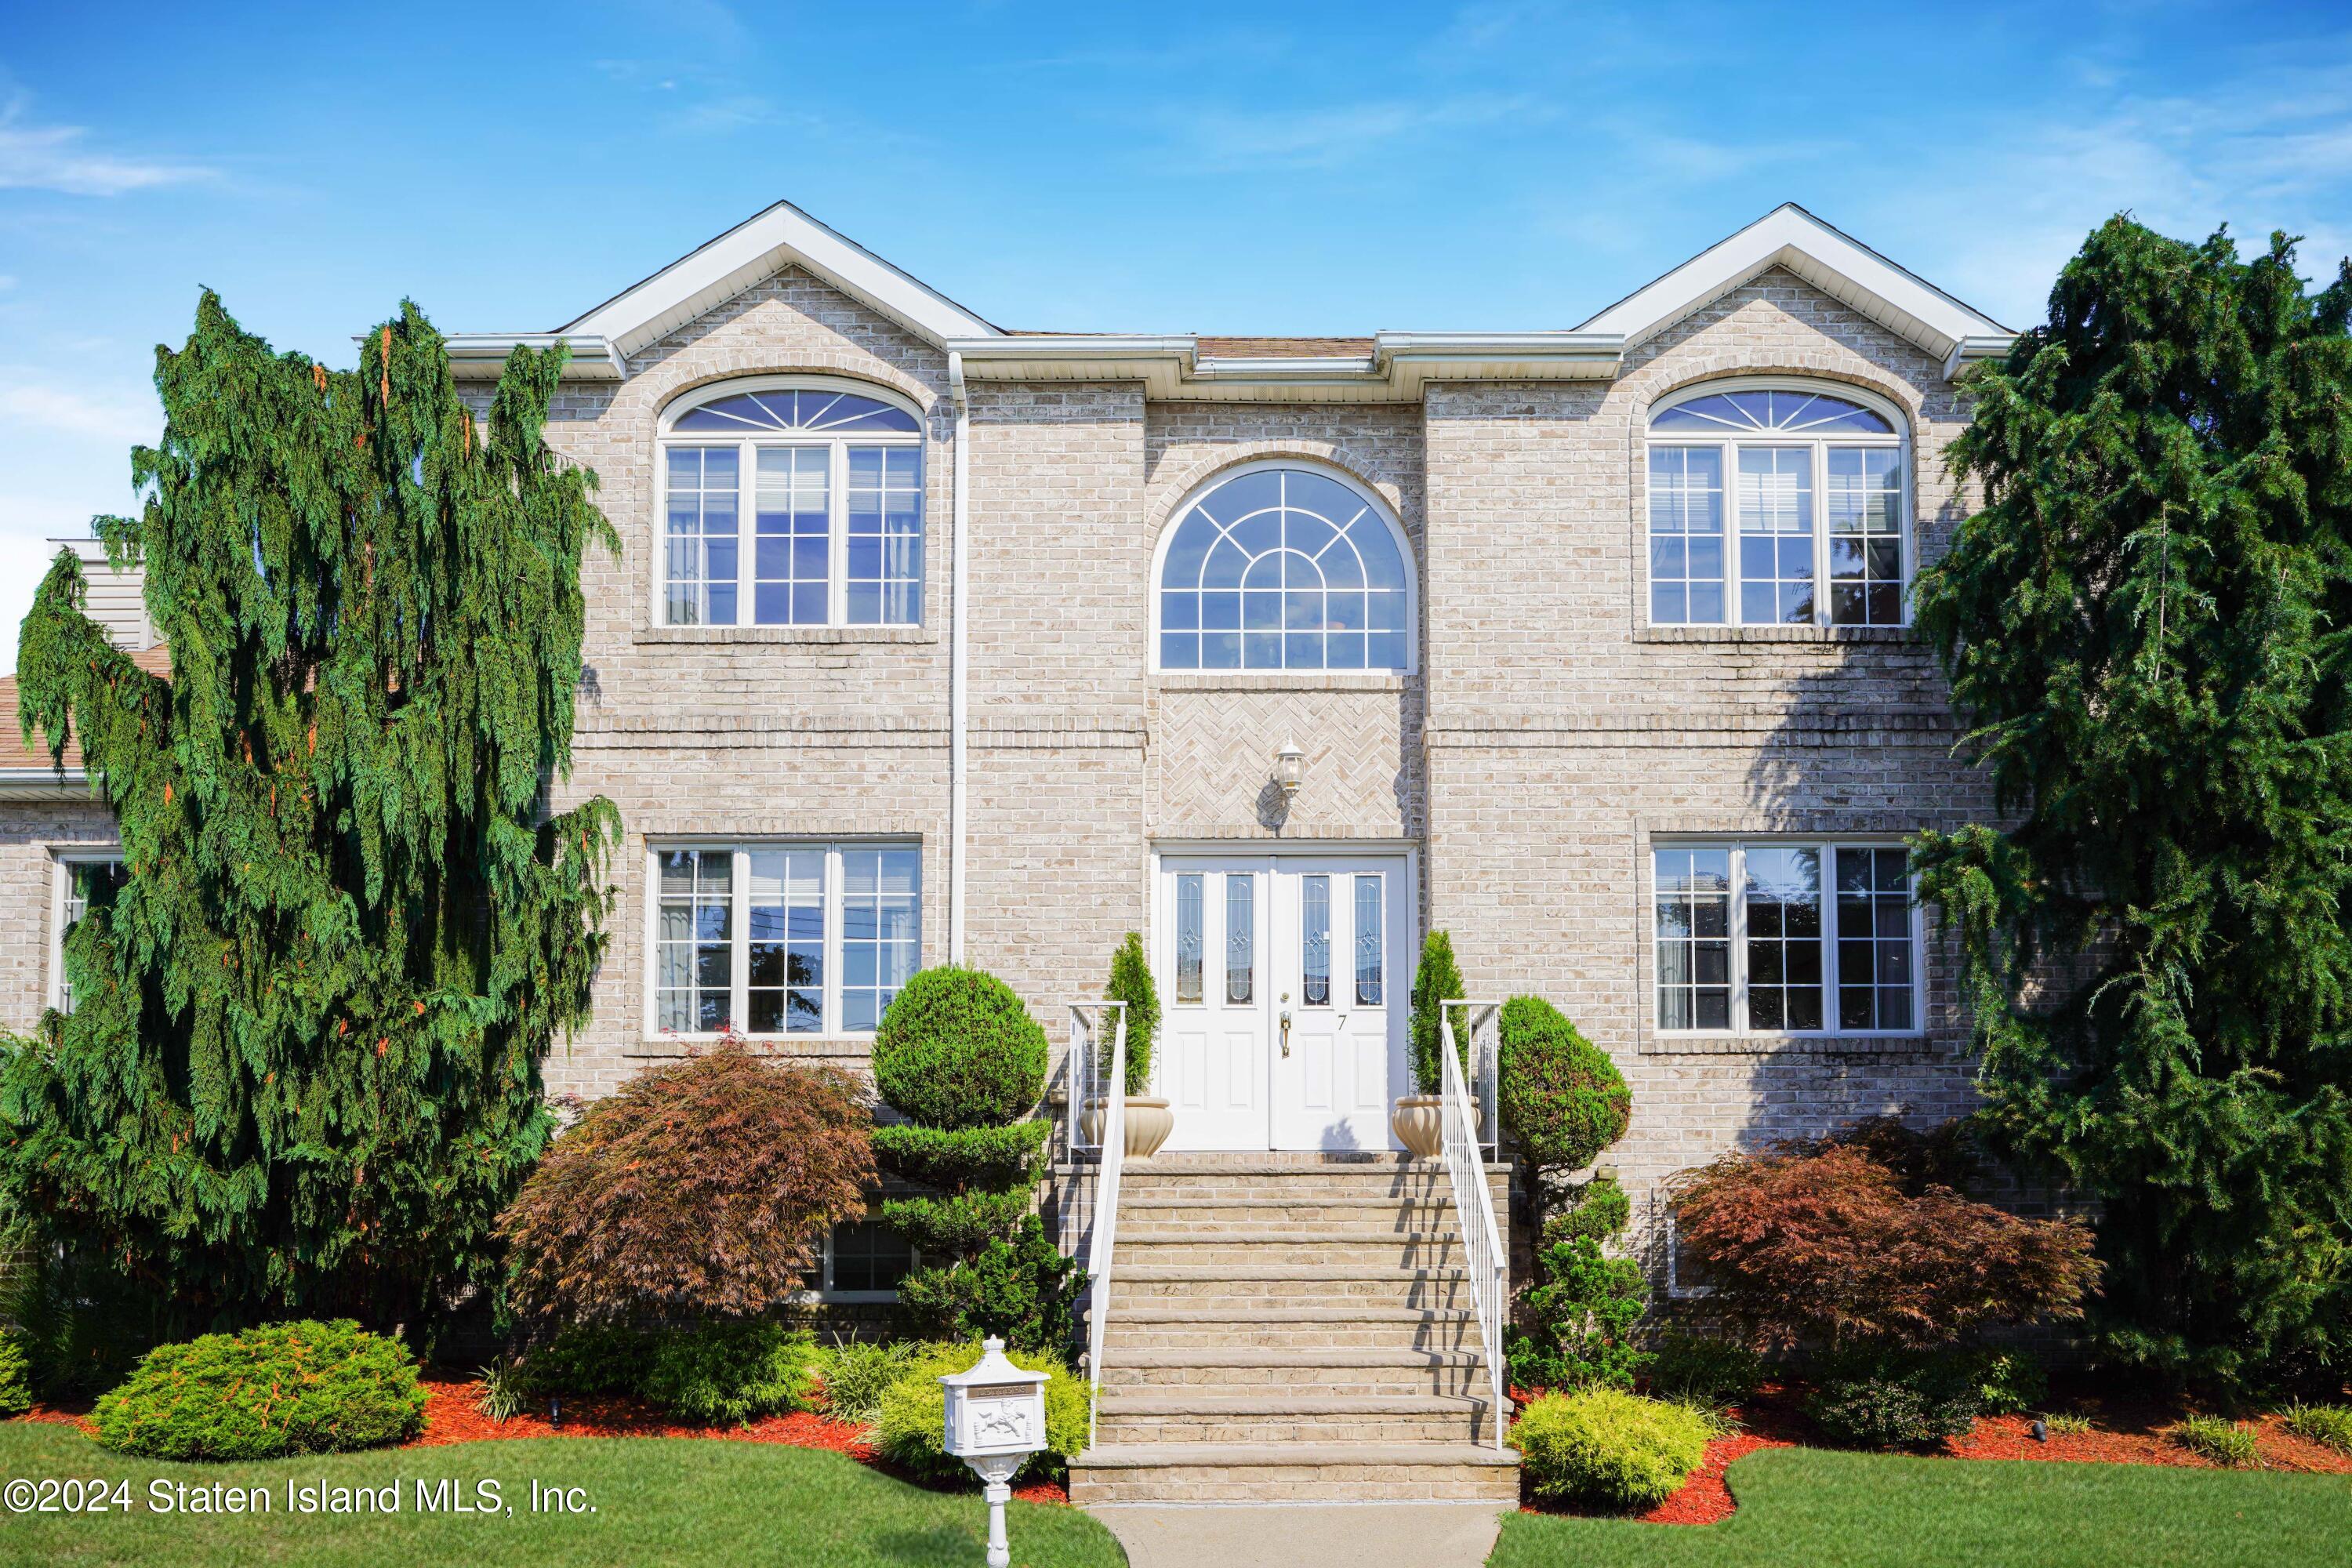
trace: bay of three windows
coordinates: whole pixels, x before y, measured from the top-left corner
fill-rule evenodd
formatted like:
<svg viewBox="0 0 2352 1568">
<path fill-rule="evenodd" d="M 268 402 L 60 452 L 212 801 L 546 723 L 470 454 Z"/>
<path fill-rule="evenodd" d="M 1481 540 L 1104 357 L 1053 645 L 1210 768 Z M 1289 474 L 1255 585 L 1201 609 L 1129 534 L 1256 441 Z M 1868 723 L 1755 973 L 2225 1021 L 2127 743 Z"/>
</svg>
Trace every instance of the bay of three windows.
<svg viewBox="0 0 2352 1568">
<path fill-rule="evenodd" d="M 1903 444 L 1896 426 L 1885 416 L 1856 402 L 1811 392 L 1777 388 L 1712 393 L 1690 398 L 1653 415 L 1648 432 L 1651 623 L 1657 625 L 1769 625 L 1896 626 L 1903 625 L 1906 544 Z"/>
<path fill-rule="evenodd" d="M 671 626 L 914 626 L 921 621 L 923 545 L 921 428 L 915 415 L 877 398 L 842 390 L 804 387 L 740 392 L 696 405 L 673 418 L 663 438 L 661 478 L 665 530 L 660 613 Z"/>
<path fill-rule="evenodd" d="M 1893 845 L 1762 840 L 1740 843 L 1660 844 L 1653 851 L 1653 930 L 1657 1028 L 1665 1033 L 1902 1035 L 1919 1033 L 1922 1016 L 1918 926 L 1904 847 Z"/>
</svg>

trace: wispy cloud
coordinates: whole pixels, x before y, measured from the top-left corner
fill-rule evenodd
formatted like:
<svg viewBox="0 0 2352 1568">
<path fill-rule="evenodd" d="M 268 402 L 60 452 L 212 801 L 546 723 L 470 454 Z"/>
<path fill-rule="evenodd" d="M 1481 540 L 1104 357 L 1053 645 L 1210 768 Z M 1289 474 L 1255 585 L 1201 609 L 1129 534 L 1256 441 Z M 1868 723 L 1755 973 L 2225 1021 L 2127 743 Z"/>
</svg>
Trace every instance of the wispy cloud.
<svg viewBox="0 0 2352 1568">
<path fill-rule="evenodd" d="M 110 196 L 142 189 L 209 178 L 215 171 L 181 161 L 113 154 L 89 147 L 84 127 L 37 123 L 28 117 L 26 101 L 20 93 L 0 103 L 0 188 L 43 190 L 68 195 Z"/>
<path fill-rule="evenodd" d="M 31 367 L 0 365 L 0 432 L 82 437 L 114 443 L 127 449 L 131 444 L 154 440 L 162 426 L 162 416 L 152 390 L 132 384 L 108 386 L 61 381 Z"/>
<path fill-rule="evenodd" d="M 1401 148 L 1440 141 L 1454 134 L 1499 124 L 1531 125 L 1551 118 L 1550 106 L 1528 98 L 1465 95 L 1423 102 L 1382 100 L 1292 110 L 1254 111 L 1215 109 L 1186 112 L 1171 126 L 1176 141 L 1192 160 L 1215 169 L 1329 169 L 1379 156 L 1394 155 Z"/>
</svg>

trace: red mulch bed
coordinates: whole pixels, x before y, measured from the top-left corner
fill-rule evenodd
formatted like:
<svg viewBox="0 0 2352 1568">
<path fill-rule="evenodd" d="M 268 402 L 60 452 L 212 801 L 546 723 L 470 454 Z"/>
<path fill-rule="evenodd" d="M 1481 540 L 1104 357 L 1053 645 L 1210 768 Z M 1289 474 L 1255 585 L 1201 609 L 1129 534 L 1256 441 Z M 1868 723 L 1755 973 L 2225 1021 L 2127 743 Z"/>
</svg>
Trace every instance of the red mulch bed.
<svg viewBox="0 0 2352 1568">
<path fill-rule="evenodd" d="M 1979 1417 L 1969 1436 L 1948 1440 L 1930 1456 L 1960 1459 L 2139 1464 L 2215 1468 L 2212 1462 L 2174 1443 L 2164 1432 L 2181 1412 L 2153 1402 L 2084 1397 L 2053 1400 L 2053 1408 L 2087 1415 L 2095 1423 L 2092 1432 L 2074 1436 L 2052 1433 L 2045 1442 L 2032 1437 L 2032 1415 Z M 1623 1518 L 1658 1524 L 1711 1524 L 1730 1517 L 1737 1506 L 1724 1476 L 1732 1462 L 1759 1449 L 1818 1442 L 1818 1436 L 1797 1407 L 1798 1390 L 1769 1383 L 1755 1400 L 1732 1411 L 1743 1429 L 1710 1442 L 1702 1464 L 1677 1492 L 1647 1512 L 1630 1514 L 1526 1500 L 1521 1512 Z M 2260 1433 L 2261 1462 L 2267 1468 L 2352 1476 L 2352 1458 L 2284 1431 L 2282 1417 L 2272 1414 L 2252 1423 Z M 1514 1390 L 1515 1403 L 1528 1397 Z"/>
<path fill-rule="evenodd" d="M 562 1400 L 562 1427 L 550 1426 L 542 1402 L 500 1424 L 482 1415 L 476 1405 L 477 1384 L 471 1379 L 429 1371 L 423 1379 L 427 1396 L 425 1430 L 406 1447 L 428 1447 L 473 1442 L 538 1437 L 647 1436 L 767 1443 L 835 1452 L 929 1489 L 953 1489 L 906 1473 L 882 1461 L 874 1452 L 862 1427 L 809 1412 L 764 1416 L 739 1428 L 682 1424 L 636 1399 L 624 1396 L 577 1396 Z M 1067 1503 L 1067 1491 L 1061 1482 L 1039 1481 L 1015 1488 L 1015 1498 L 1032 1502 Z"/>
<path fill-rule="evenodd" d="M 501 1424 L 482 1415 L 476 1405 L 477 1383 L 471 1378 L 429 1370 L 420 1379 L 426 1393 L 425 1425 L 421 1434 L 404 1447 L 424 1447 L 484 1441 L 546 1437 L 653 1436 L 776 1444 L 835 1452 L 930 1490 L 961 1489 L 906 1473 L 878 1458 L 861 1427 L 808 1412 L 766 1416 L 737 1428 L 681 1424 L 639 1400 L 623 1396 L 564 1397 L 560 1428 L 548 1424 L 543 1401 Z M 1036 1481 L 1015 1488 L 1014 1498 L 1030 1502 L 1067 1504 L 1066 1488 L 1059 1481 Z M 86 1411 L 37 1406 L 20 1420 L 77 1426 L 87 1433 L 92 1429 Z"/>
</svg>

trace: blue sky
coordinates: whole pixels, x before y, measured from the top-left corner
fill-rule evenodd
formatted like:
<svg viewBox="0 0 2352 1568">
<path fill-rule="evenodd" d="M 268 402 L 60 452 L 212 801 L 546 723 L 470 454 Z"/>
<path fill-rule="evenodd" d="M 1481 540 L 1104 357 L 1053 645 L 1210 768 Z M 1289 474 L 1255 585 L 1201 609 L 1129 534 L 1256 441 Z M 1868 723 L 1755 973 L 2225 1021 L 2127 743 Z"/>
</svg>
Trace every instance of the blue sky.
<svg viewBox="0 0 2352 1568">
<path fill-rule="evenodd" d="M 0 644 L 7 656 L 52 537 L 130 503 L 126 448 L 161 427 L 150 381 L 153 344 L 184 337 L 199 284 L 274 342 L 345 363 L 352 337 L 411 295 L 447 331 L 551 328 L 779 197 L 786 197 L 993 321 L 1015 327 L 1294 333 L 1570 326 L 1785 199 L 1796 201 L 2011 326 L 2035 320 L 2053 272 L 2092 225 L 2123 208 L 2173 234 L 2303 232 L 2307 273 L 2326 276 L 2352 243 L 2352 16 L 2339 5 L 776 5 L 581 0 L 562 5 L 50 5 L 0 0 Z"/>
</svg>

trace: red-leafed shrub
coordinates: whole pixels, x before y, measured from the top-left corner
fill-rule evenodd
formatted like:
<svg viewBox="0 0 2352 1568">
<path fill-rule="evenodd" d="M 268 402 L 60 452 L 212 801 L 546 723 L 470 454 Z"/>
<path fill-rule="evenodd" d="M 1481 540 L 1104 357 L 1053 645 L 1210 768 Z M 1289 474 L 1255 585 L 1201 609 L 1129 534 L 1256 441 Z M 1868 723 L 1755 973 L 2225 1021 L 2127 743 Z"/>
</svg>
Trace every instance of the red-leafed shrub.
<svg viewBox="0 0 2352 1568">
<path fill-rule="evenodd" d="M 1716 1288 L 1712 1303 L 1769 1343 L 1837 1346 L 1867 1343 L 1922 1348 L 1951 1343 L 1979 1325 L 2078 1318 L 2099 1274 L 2088 1227 L 2073 1220 L 2032 1220 L 1973 1200 L 1939 1183 L 1911 1181 L 1866 1144 L 1809 1143 L 1724 1157 L 1692 1178 L 1673 1200 L 1681 1246 L 1708 1274 Z"/>
<path fill-rule="evenodd" d="M 733 1045 L 645 1074 L 588 1108 L 579 1123 L 560 1136 L 500 1220 L 500 1233 L 511 1248 L 514 1301 L 524 1314 L 584 1324 L 682 1316 L 752 1317 L 786 1303 L 815 1262 L 822 1238 L 835 1224 L 861 1217 L 875 1177 L 868 1111 L 852 1078 L 832 1068 L 772 1065 Z"/>
</svg>

